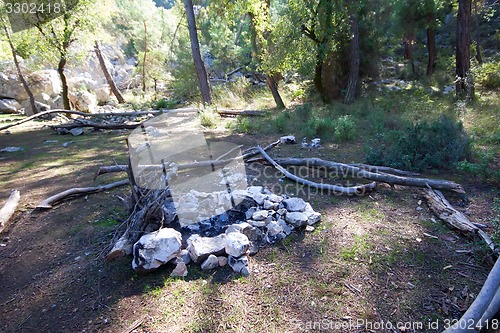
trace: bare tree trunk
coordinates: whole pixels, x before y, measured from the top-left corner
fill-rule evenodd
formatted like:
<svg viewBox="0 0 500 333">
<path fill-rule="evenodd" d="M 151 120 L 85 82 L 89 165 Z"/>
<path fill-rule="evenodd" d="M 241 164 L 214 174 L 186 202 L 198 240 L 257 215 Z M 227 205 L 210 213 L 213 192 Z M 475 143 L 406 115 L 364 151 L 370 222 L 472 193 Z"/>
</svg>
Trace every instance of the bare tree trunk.
<svg viewBox="0 0 500 333">
<path fill-rule="evenodd" d="M 66 77 L 64 72 L 67 61 L 65 55 L 61 55 L 58 65 L 57 71 L 58 71 L 62 84 L 62 94 L 64 109 L 68 110 L 72 109 L 71 108 L 69 100 L 69 90 Z"/>
<path fill-rule="evenodd" d="M 234 45 L 237 45 L 245 24 L 246 20 L 248 14 L 244 14 L 242 18 L 239 26 L 238 29 L 236 36 L 235 35 Z"/>
<path fill-rule="evenodd" d="M 210 105 L 212 101 L 211 93 L 206 70 L 201 56 L 199 43 L 198 36 L 196 28 L 196 23 L 194 13 L 192 0 L 184 0 L 184 5 L 186 10 L 186 14 L 191 44 L 192 54 L 198 80 L 202 97 L 203 103 Z"/>
<path fill-rule="evenodd" d="M 359 42 L 359 28 L 358 23 L 357 16 L 354 9 L 352 4 L 350 4 L 349 12 L 351 28 L 351 32 L 352 38 L 349 44 L 349 73 L 347 90 L 345 98 L 345 103 L 349 104 L 354 102 L 356 98 L 358 87 L 360 65 Z"/>
<path fill-rule="evenodd" d="M 270 89 L 278 109 L 279 110 L 285 109 L 285 106 L 283 101 L 280 95 L 278 90 L 277 81 L 274 76 L 268 75 L 266 75 L 266 79 L 268 86 Z"/>
<path fill-rule="evenodd" d="M 457 77 L 456 88 L 456 93 L 461 94 L 468 91 L 466 79 L 470 69 L 470 28 L 471 10 L 472 0 L 458 0 L 459 6 L 457 16 L 456 39 L 456 73 Z"/>
<path fill-rule="evenodd" d="M 13 56 L 13 60 L 20 80 L 25 90 L 29 97 L 30 103 L 32 110 L 32 114 L 30 112 L 26 112 L 26 115 L 30 116 L 38 111 L 35 102 L 34 96 L 29 86 L 22 73 L 19 62 L 17 57 L 17 53 L 13 44 L 9 30 L 6 23 L 2 17 L 1 21 Z"/>
<path fill-rule="evenodd" d="M 94 49 L 102 70 L 109 86 L 110 86 L 111 91 L 115 96 L 120 104 L 126 103 L 122 95 L 116 86 L 116 85 L 106 66 L 105 62 L 100 49 L 99 46 L 98 42 L 96 39 Z"/>
<path fill-rule="evenodd" d="M 427 39 L 428 61 L 427 71 L 426 74 L 431 77 L 434 73 L 436 68 L 437 54 L 436 44 L 435 37 L 436 37 L 434 25 L 434 13 L 430 12 L 427 15 Z"/>
<path fill-rule="evenodd" d="M 144 53 L 142 67 L 142 89 L 145 94 L 146 91 L 146 72 L 145 67 L 146 67 L 147 47 L 147 28 L 146 21 L 143 22 L 144 26 Z"/>
</svg>

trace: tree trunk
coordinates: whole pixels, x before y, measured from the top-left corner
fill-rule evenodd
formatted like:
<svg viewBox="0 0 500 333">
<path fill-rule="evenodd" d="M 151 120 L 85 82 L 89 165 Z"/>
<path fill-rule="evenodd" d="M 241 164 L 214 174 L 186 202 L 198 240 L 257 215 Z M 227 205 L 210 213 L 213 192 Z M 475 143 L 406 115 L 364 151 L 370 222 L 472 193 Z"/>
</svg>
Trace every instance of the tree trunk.
<svg viewBox="0 0 500 333">
<path fill-rule="evenodd" d="M 64 109 L 68 110 L 72 109 L 71 108 L 69 100 L 69 90 L 67 80 L 64 72 L 67 61 L 65 55 L 61 55 L 58 65 L 57 71 L 58 71 L 62 84 L 62 94 Z"/>
<path fill-rule="evenodd" d="M 278 110 L 282 110 L 286 108 L 283 101 L 279 93 L 277 83 L 275 76 L 267 75 L 266 74 L 266 79 L 268 86 L 270 89 L 276 104 Z"/>
<path fill-rule="evenodd" d="M 100 49 L 99 46 L 98 42 L 96 39 L 94 49 L 102 70 L 109 86 L 110 86 L 111 91 L 115 96 L 120 104 L 126 103 L 122 95 L 116 86 L 116 85 L 106 66 L 105 62 Z"/>
<path fill-rule="evenodd" d="M 359 42 L 359 30 L 357 16 L 351 4 L 349 11 L 350 20 L 351 28 L 351 34 L 352 38 L 349 44 L 349 73 L 347 90 L 345 98 L 345 103 L 349 104 L 354 102 L 356 98 L 358 87 L 360 65 Z"/>
<path fill-rule="evenodd" d="M 26 116 L 30 116 L 38 112 L 35 102 L 34 96 L 27 82 L 24 77 L 17 57 L 17 53 L 13 44 L 9 30 L 6 23 L 2 17 L 2 24 L 13 56 L 13 60 L 19 77 L 24 88 L 29 97 L 30 103 L 32 109 L 32 113 L 26 112 Z"/>
<path fill-rule="evenodd" d="M 235 35 L 234 45 L 237 45 L 240 37 L 243 30 L 244 25 L 245 25 L 247 14 L 244 14 L 242 18 L 239 26 L 238 29 L 236 36 Z"/>
<path fill-rule="evenodd" d="M 146 91 L 146 67 L 147 47 L 147 28 L 146 21 L 143 22 L 144 26 L 144 53 L 142 65 L 142 89 L 145 94 Z"/>
<path fill-rule="evenodd" d="M 427 15 L 427 40 L 428 58 L 427 75 L 431 77 L 434 73 L 436 68 L 437 54 L 436 43 L 435 38 L 434 15 L 431 11 Z"/>
<path fill-rule="evenodd" d="M 0 234 L 6 228 L 9 221 L 12 217 L 19 203 L 20 199 L 20 192 L 17 190 L 13 190 L 8 198 L 5 203 L 4 206 L 0 208 Z"/>
<path fill-rule="evenodd" d="M 457 77 L 456 86 L 456 93 L 461 94 L 468 91 L 470 89 L 466 80 L 470 70 L 470 28 L 471 10 L 472 0 L 458 0 L 459 4 L 457 16 L 456 39 L 456 73 Z"/>
<path fill-rule="evenodd" d="M 188 28 L 190 37 L 192 53 L 194 63 L 202 97 L 203 103 L 210 105 L 212 101 L 211 93 L 206 70 L 200 53 L 200 49 L 194 13 L 192 0 L 184 0 L 184 4 L 186 11 L 186 15 L 188 23 Z"/>
</svg>

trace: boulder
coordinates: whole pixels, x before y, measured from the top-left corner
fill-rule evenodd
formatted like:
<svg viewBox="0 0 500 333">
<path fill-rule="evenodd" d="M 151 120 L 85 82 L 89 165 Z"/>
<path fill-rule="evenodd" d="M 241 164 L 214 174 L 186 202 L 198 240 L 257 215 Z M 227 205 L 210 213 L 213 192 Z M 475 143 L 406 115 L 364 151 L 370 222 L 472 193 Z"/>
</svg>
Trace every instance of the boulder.
<svg viewBox="0 0 500 333">
<path fill-rule="evenodd" d="M 265 220 L 268 216 L 268 214 L 269 214 L 267 210 L 258 210 L 252 214 L 252 219 L 256 221 L 261 221 Z"/>
<path fill-rule="evenodd" d="M 207 270 L 211 270 L 216 268 L 219 267 L 219 261 L 218 257 L 212 254 L 207 257 L 207 258 L 201 265 L 201 269 L 205 271 Z"/>
<path fill-rule="evenodd" d="M 82 91 L 74 93 L 70 93 L 69 96 L 70 103 L 72 103 L 75 109 L 79 111 L 91 113 L 96 113 L 97 101 L 96 97 L 88 91 Z"/>
<path fill-rule="evenodd" d="M 200 263 L 207 259 L 210 254 L 219 255 L 224 254 L 225 250 L 226 240 L 225 242 L 226 234 L 222 234 L 215 237 L 198 237 L 194 239 L 190 240 L 189 251 L 192 260 L 196 263 Z"/>
<path fill-rule="evenodd" d="M 231 268 L 236 272 L 246 276 L 250 275 L 250 272 L 248 268 L 248 258 L 247 256 L 243 256 L 238 258 L 232 257 L 234 256 L 229 256 L 228 259 L 228 263 Z"/>
<path fill-rule="evenodd" d="M 111 98 L 111 91 L 109 85 L 102 85 L 104 86 L 97 87 L 94 91 L 94 93 L 96 97 L 97 103 L 100 105 L 106 104 Z"/>
<path fill-rule="evenodd" d="M 300 227 L 306 225 L 308 222 L 308 217 L 305 213 L 301 212 L 288 212 L 285 218 L 286 222 L 290 224 L 295 227 Z"/>
<path fill-rule="evenodd" d="M 42 103 L 38 101 L 35 101 L 35 105 L 37 109 L 36 112 L 33 112 L 29 99 L 21 102 L 22 107 L 25 109 L 25 114 L 28 116 L 30 116 L 36 113 L 42 112 L 45 111 L 52 109 L 51 108 L 49 105 Z"/>
<path fill-rule="evenodd" d="M 144 272 L 155 270 L 162 265 L 177 257 L 181 250 L 182 238 L 181 234 L 177 231 L 171 228 L 163 228 L 158 231 L 144 235 L 133 245 L 133 257 L 132 266 L 134 270 Z"/>
<path fill-rule="evenodd" d="M 291 198 L 283 200 L 283 204 L 285 208 L 286 208 L 288 212 L 304 212 L 306 207 L 306 203 L 303 199 L 299 198 Z"/>
<path fill-rule="evenodd" d="M 3 113 L 15 113 L 20 109 L 22 108 L 21 104 L 20 104 L 14 99 L 0 99 L 0 112 Z"/>
<path fill-rule="evenodd" d="M 307 223 L 308 225 L 312 225 L 320 221 L 321 219 L 321 214 L 317 212 L 315 212 L 311 205 L 308 203 L 306 203 L 306 207 L 304 212 L 307 216 L 308 217 L 308 221 Z"/>
<path fill-rule="evenodd" d="M 247 236 L 239 232 L 234 232 L 227 234 L 225 248 L 225 252 L 229 255 L 235 257 L 239 257 L 245 254 L 249 248 L 250 242 Z"/>
<path fill-rule="evenodd" d="M 174 277 L 183 277 L 187 276 L 188 272 L 187 267 L 185 262 L 181 260 L 179 260 L 176 265 L 176 266 L 169 276 Z"/>
</svg>

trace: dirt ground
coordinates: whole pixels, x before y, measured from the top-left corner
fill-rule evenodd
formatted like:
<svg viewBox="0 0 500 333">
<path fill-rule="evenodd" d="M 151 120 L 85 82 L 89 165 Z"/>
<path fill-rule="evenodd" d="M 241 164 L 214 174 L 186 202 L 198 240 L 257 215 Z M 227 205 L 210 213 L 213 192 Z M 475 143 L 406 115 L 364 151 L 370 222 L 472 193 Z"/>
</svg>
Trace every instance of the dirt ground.
<svg viewBox="0 0 500 333">
<path fill-rule="evenodd" d="M 32 211 L 39 201 L 62 190 L 115 181 L 125 175 L 104 175 L 93 181 L 98 166 L 125 162 L 127 157 L 125 141 L 128 132 L 88 132 L 78 137 L 58 135 L 37 123 L 16 128 L 10 134 L 0 133 L 0 148 L 11 146 L 23 147 L 24 151 L 0 154 L 0 205 L 13 188 L 21 191 L 21 204 L 8 230 L 0 235 L 0 332 L 375 332 L 437 332 L 462 314 L 478 293 L 492 265 L 492 260 L 483 245 L 465 238 L 445 226 L 432 215 L 416 189 L 380 187 L 367 197 L 342 197 L 306 192 L 272 173 L 252 181 L 277 190 L 287 188 L 287 194 L 303 196 L 324 216 L 313 233 L 298 232 L 278 245 L 262 249 L 250 262 L 251 277 L 242 277 L 225 268 L 210 272 L 203 272 L 193 265 L 188 265 L 189 275 L 185 278 L 169 278 L 172 267 L 168 265 L 151 274 L 139 275 L 132 270 L 130 257 L 107 263 L 103 256 L 118 228 L 128 215 L 125 200 L 130 192 L 126 187 L 63 202 L 50 210 Z M 432 176 L 461 182 L 470 197 L 471 203 L 466 205 L 451 196 L 449 200 L 476 222 L 487 223 L 493 218 L 491 203 L 498 190 L 451 174 L 441 174 Z M 361 144 L 330 145 L 311 151 L 296 147 L 279 147 L 271 151 L 272 156 L 315 156 L 342 162 L 361 162 Z M 273 142 L 277 137 L 231 135 L 220 132 L 214 134 L 246 147 Z M 249 167 L 249 173 L 262 173 L 262 166 Z M 62 143 L 74 141 L 65 148 Z"/>
</svg>

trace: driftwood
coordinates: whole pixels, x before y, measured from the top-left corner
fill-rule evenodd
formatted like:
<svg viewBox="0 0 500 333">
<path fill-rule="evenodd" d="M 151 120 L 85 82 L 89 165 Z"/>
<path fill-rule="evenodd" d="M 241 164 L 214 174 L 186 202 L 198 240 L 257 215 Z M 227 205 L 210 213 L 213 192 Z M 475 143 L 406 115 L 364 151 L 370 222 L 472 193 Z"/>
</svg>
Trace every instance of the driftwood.
<svg viewBox="0 0 500 333">
<path fill-rule="evenodd" d="M 476 332 L 480 331 L 481 327 L 487 328 L 488 322 L 491 328 L 491 320 L 496 313 L 500 310 L 500 259 L 498 259 L 489 274 L 479 294 L 469 308 L 456 324 L 447 329 L 442 333 L 455 333 Z"/>
<path fill-rule="evenodd" d="M 406 176 L 410 177 L 419 175 L 419 173 L 412 172 L 393 168 L 384 166 L 377 166 L 369 165 L 361 163 L 358 163 L 354 164 L 346 164 L 354 167 L 358 167 L 364 170 L 377 173 L 386 173 L 398 175 L 402 176 Z"/>
<path fill-rule="evenodd" d="M 266 160 L 270 163 L 277 169 L 281 172 L 288 178 L 293 180 L 301 184 L 307 185 L 307 186 L 340 194 L 353 195 L 360 195 L 365 194 L 371 191 L 375 188 L 376 184 L 375 181 L 369 184 L 351 187 L 346 187 L 328 184 L 316 183 L 299 177 L 294 175 L 289 172 L 276 162 L 259 146 L 258 147 L 259 152 L 266 158 Z"/>
<path fill-rule="evenodd" d="M 13 190 L 3 206 L 0 210 L 0 233 L 4 231 L 7 226 L 17 207 L 19 203 L 20 199 L 20 192 L 17 190 Z"/>
<path fill-rule="evenodd" d="M 458 184 L 451 181 L 430 179 L 426 178 L 415 178 L 399 176 L 386 173 L 368 171 L 357 166 L 329 161 L 318 158 L 276 158 L 275 162 L 282 166 L 302 166 L 319 168 L 323 168 L 328 171 L 333 171 L 339 176 L 348 176 L 354 178 L 363 178 L 374 181 L 387 183 L 393 185 L 400 185 L 427 188 L 429 186 L 435 189 L 452 191 L 465 196 L 465 192 L 460 184 Z M 372 166 L 371 169 L 373 170 L 378 167 Z"/>
<path fill-rule="evenodd" d="M 39 203 L 36 208 L 45 209 L 49 209 L 54 207 L 52 206 L 61 201 L 70 197 L 76 197 L 85 195 L 109 190 L 115 188 L 130 184 L 128 180 L 122 180 L 120 181 L 105 185 L 93 187 L 77 188 L 72 188 L 59 193 L 48 198 Z"/>
</svg>

